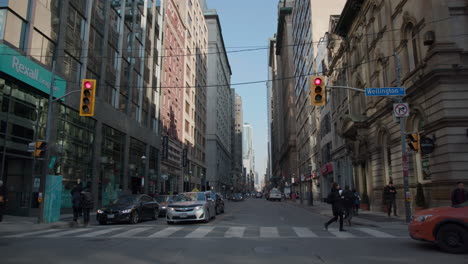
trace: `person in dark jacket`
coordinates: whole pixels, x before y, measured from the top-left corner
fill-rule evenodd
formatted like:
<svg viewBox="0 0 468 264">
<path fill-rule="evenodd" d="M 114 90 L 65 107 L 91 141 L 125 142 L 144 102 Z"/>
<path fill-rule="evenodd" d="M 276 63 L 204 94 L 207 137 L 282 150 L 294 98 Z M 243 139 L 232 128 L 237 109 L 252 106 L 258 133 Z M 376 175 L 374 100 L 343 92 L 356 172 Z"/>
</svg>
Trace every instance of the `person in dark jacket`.
<svg viewBox="0 0 468 264">
<path fill-rule="evenodd" d="M 332 210 L 334 217 L 324 224 L 325 229 L 328 230 L 328 226 L 333 222 L 336 222 L 339 217 L 340 223 L 340 231 L 347 231 L 343 229 L 343 215 L 344 211 L 343 200 L 340 195 L 340 187 L 337 183 L 333 183 L 332 186 L 331 191 L 327 198 L 327 202 L 331 204 L 332 204 Z"/>
<path fill-rule="evenodd" d="M 6 186 L 2 183 L 4 182 L 0 180 L 0 221 L 1 223 L 3 219 L 3 215 L 6 207 L 7 197 L 6 198 L 7 194 Z"/>
<path fill-rule="evenodd" d="M 387 206 L 388 211 L 387 212 L 389 217 L 390 217 L 392 208 L 393 206 L 393 210 L 394 216 L 397 216 L 396 203 L 396 196 L 397 192 L 394 186 L 392 181 L 390 181 L 388 185 L 384 188 L 384 199 Z"/>
<path fill-rule="evenodd" d="M 93 197 L 91 191 L 91 184 L 89 181 L 86 185 L 86 187 L 82 190 L 81 195 L 81 205 L 83 212 L 83 217 L 84 225 L 87 226 L 89 225 L 90 217 L 90 212 L 94 205 Z"/>
<path fill-rule="evenodd" d="M 83 189 L 83 188 L 80 181 L 78 180 L 77 184 L 71 191 L 72 200 L 73 210 L 73 221 L 76 223 L 78 219 L 81 214 L 82 210 L 81 203 L 81 193 Z"/>
<path fill-rule="evenodd" d="M 349 186 L 347 185 L 346 185 L 344 190 L 341 194 L 341 198 L 343 199 L 344 213 L 345 214 L 344 219 L 346 219 L 348 223 L 349 226 L 351 226 L 351 220 L 353 216 L 354 212 L 355 200 L 355 196 L 353 192 L 351 191 Z"/>
<path fill-rule="evenodd" d="M 453 191 L 451 196 L 452 206 L 456 206 L 465 202 L 468 201 L 468 192 L 464 189 L 464 185 L 462 182 L 458 182 L 457 184 L 457 188 L 454 190 Z"/>
</svg>

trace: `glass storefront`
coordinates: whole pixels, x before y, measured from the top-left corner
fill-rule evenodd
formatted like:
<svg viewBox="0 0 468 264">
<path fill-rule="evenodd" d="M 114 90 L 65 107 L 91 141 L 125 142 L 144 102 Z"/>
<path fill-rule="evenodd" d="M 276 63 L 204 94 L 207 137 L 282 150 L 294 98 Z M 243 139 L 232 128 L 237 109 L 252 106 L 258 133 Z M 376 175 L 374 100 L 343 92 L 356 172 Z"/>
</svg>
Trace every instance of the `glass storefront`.
<svg viewBox="0 0 468 264">
<path fill-rule="evenodd" d="M 79 178 L 85 186 L 88 181 L 92 181 L 92 162 L 94 157 L 93 152 L 94 134 L 96 121 L 91 118 L 79 116 L 78 112 L 61 104 L 60 111 L 59 121 L 57 125 L 57 145 L 60 150 L 57 169 L 55 173 L 63 176 L 62 208 L 71 208 L 72 206 L 70 191 L 76 184 Z"/>
<path fill-rule="evenodd" d="M 101 169 L 99 186 L 100 192 L 99 199 L 102 205 L 107 205 L 121 194 L 123 189 L 123 172 L 124 156 L 125 134 L 108 126 L 103 125 L 102 132 L 101 161 Z"/>
<path fill-rule="evenodd" d="M 129 164 L 129 177 L 128 186 L 133 194 L 143 193 L 142 186 L 143 181 L 142 180 L 144 174 L 144 170 L 146 159 L 141 158 L 145 155 L 145 150 L 146 144 L 140 141 L 130 137 L 130 143 Z"/>
</svg>

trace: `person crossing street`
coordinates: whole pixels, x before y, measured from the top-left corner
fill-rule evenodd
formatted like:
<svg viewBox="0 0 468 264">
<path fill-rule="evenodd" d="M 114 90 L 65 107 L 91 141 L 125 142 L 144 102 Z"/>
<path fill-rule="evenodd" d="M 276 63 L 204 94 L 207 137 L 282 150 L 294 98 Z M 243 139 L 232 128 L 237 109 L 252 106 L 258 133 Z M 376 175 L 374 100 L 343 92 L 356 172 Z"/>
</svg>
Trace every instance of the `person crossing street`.
<svg viewBox="0 0 468 264">
<path fill-rule="evenodd" d="M 332 204 L 332 208 L 333 216 L 329 221 L 324 224 L 325 229 L 328 230 L 328 226 L 332 223 L 337 221 L 339 217 L 340 224 L 339 222 L 340 227 L 339 231 L 347 231 L 343 229 L 343 215 L 344 211 L 343 200 L 340 195 L 340 187 L 337 183 L 333 183 L 332 186 L 331 190 L 327 198 L 327 203 Z"/>
</svg>

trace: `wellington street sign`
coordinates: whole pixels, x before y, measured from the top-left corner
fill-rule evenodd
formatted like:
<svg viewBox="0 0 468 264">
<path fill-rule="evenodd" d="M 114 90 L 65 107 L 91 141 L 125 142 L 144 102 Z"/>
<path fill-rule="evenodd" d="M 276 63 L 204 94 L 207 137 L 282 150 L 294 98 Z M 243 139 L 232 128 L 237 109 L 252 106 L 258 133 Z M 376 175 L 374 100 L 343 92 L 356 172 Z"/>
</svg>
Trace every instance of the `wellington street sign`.
<svg viewBox="0 0 468 264">
<path fill-rule="evenodd" d="M 406 94 L 405 89 L 404 87 L 384 87 L 382 88 L 366 88 L 365 91 L 365 95 L 368 96 L 403 96 Z"/>
</svg>

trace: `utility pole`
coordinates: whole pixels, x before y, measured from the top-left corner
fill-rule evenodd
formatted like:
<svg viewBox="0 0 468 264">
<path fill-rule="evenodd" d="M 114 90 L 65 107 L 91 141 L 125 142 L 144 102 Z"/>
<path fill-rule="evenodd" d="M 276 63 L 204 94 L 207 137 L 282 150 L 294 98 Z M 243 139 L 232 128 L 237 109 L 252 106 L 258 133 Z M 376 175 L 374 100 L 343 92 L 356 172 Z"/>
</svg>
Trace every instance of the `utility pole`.
<svg viewBox="0 0 468 264">
<path fill-rule="evenodd" d="M 402 164 L 404 184 L 405 199 L 405 203 L 406 221 L 408 224 L 411 220 L 411 207 L 410 209 L 411 194 L 409 190 L 409 178 L 408 180 L 409 172 L 409 168 L 407 152 L 406 145 L 406 135 L 405 120 L 404 116 L 399 118 L 400 126 L 401 139 L 402 153 Z M 398 54 L 395 50 L 394 55 L 395 59 L 396 75 L 396 83 L 397 87 L 401 87 L 401 68 Z M 396 99 L 398 103 L 403 103 L 403 97 L 399 97 Z"/>
</svg>

